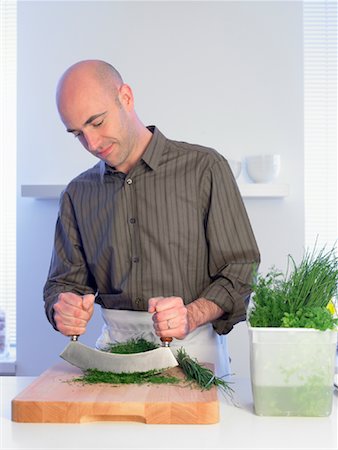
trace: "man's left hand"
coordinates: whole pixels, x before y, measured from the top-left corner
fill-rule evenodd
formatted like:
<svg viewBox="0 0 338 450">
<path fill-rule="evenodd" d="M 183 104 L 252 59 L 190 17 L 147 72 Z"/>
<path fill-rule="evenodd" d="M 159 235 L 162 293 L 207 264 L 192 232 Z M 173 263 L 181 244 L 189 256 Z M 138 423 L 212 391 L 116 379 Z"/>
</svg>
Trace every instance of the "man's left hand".
<svg viewBox="0 0 338 450">
<path fill-rule="evenodd" d="M 148 312 L 153 313 L 153 318 L 154 328 L 157 336 L 162 337 L 172 337 L 178 339 L 183 339 L 188 335 L 191 330 L 189 325 L 188 316 L 188 311 L 184 304 L 182 297 L 173 297 L 154 297 L 149 299 L 148 308 Z"/>
</svg>

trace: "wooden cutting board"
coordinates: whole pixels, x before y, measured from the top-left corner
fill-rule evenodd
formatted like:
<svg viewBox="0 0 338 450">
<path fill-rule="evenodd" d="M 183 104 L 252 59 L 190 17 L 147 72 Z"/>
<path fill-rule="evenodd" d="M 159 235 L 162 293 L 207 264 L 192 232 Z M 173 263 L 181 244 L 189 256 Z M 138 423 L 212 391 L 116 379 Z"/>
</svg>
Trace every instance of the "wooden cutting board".
<svg viewBox="0 0 338 450">
<path fill-rule="evenodd" d="M 63 361 L 47 370 L 12 400 L 12 420 L 16 422 L 45 423 L 74 423 L 98 421 L 133 421 L 154 424 L 211 424 L 219 421 L 219 406 L 216 387 L 206 391 L 201 391 L 198 387 L 175 385 L 112 385 L 104 384 L 86 385 L 70 380 L 83 374 L 81 370 Z M 178 371 L 182 372 L 180 368 L 174 368 Z"/>
</svg>

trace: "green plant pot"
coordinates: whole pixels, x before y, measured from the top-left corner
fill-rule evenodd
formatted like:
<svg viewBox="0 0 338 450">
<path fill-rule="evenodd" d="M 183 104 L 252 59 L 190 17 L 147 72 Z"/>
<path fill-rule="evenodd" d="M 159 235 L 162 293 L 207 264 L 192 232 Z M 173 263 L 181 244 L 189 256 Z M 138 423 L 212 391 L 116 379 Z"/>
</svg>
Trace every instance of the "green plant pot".
<svg viewBox="0 0 338 450">
<path fill-rule="evenodd" d="M 268 416 L 314 416 L 318 417 L 330 415 L 332 410 L 333 390 L 333 384 L 335 369 L 337 338 L 337 332 L 330 330 L 322 331 L 303 328 L 262 328 L 249 326 L 250 346 L 250 359 L 251 381 L 254 403 L 254 410 L 257 415 Z"/>
</svg>

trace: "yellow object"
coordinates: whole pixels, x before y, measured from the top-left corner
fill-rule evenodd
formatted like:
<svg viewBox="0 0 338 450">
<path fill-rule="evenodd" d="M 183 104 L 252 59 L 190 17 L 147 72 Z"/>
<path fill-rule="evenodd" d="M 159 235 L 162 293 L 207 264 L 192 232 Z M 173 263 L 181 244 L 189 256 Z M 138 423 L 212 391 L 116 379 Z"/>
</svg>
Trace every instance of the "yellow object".
<svg viewBox="0 0 338 450">
<path fill-rule="evenodd" d="M 335 315 L 337 313 L 335 305 L 332 300 L 330 300 L 326 308 L 329 310 L 332 315 Z"/>
</svg>

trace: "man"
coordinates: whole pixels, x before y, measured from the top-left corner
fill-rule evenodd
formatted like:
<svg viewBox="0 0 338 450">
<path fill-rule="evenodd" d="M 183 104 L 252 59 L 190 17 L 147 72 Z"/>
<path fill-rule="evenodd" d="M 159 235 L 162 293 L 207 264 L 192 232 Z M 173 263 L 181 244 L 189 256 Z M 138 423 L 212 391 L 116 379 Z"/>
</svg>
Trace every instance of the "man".
<svg viewBox="0 0 338 450">
<path fill-rule="evenodd" d="M 54 250 L 44 294 L 47 317 L 56 329 L 65 335 L 82 335 L 93 313 L 94 302 L 101 305 L 105 325 L 97 342 L 97 348 L 104 348 L 107 343 L 141 337 L 155 340 L 157 336 L 174 338 L 174 346 L 183 346 L 199 359 L 214 362 L 220 372 L 229 370 L 222 336 L 229 332 L 235 323 L 245 319 L 245 300 L 251 292 L 250 286 L 254 265 L 259 262 L 259 252 L 234 178 L 225 159 L 214 150 L 199 146 L 169 140 L 155 127 L 145 127 L 136 114 L 132 89 L 124 82 L 115 68 L 103 61 L 89 60 L 74 64 L 62 75 L 57 90 L 57 105 L 60 116 L 68 132 L 78 138 L 87 151 L 100 159 L 99 163 L 73 180 L 62 194 L 56 229 Z"/>
</svg>

